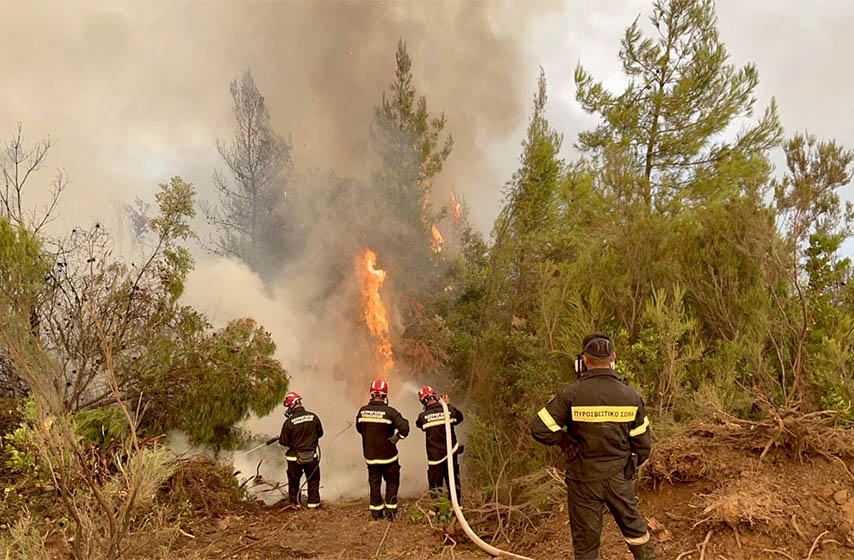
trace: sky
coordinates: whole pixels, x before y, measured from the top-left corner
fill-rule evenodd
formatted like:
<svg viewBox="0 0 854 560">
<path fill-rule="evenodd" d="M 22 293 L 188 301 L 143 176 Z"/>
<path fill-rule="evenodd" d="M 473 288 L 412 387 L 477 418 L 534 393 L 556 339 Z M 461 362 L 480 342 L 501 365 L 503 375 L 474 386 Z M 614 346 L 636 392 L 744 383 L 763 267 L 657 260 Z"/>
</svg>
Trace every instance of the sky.
<svg viewBox="0 0 854 560">
<path fill-rule="evenodd" d="M 0 53 L 7 80 L 0 92 L 0 137 L 11 134 L 20 121 L 29 140 L 50 136 L 55 141 L 47 167 L 65 169 L 72 182 L 53 227 L 57 232 L 95 220 L 114 220 L 118 206 L 139 197 L 151 202 L 158 183 L 176 174 L 195 184 L 201 199 L 213 198 L 212 173 L 221 166 L 215 146 L 217 139 L 227 140 L 232 132 L 229 82 L 249 68 L 268 100 L 274 128 L 292 137 L 296 170 L 335 168 L 340 173 L 367 176 L 373 161 L 368 130 L 375 107 L 393 76 L 395 43 L 402 37 L 412 54 L 416 88 L 427 96 L 430 113 L 444 112 L 456 147 L 435 187 L 438 197 L 454 189 L 468 201 L 474 226 L 487 233 L 500 207 L 502 187 L 515 169 L 540 65 L 549 83 L 548 115 L 554 127 L 565 134 L 563 156 L 572 159 L 576 135 L 596 122 L 576 104 L 572 72 L 579 62 L 615 90 L 623 83 L 617 55 L 621 35 L 634 18 L 650 14 L 651 1 L 602 0 L 595 2 L 273 2 L 123 3 L 118 2 L 7 3 L 0 25 Z M 717 4 L 721 37 L 735 64 L 755 63 L 759 71 L 757 114 L 776 96 L 786 136 L 804 130 L 854 146 L 854 74 L 844 62 L 853 46 L 854 3 L 843 1 L 720 0 Z M 53 172 L 46 170 L 34 178 L 32 203 L 45 191 Z M 848 186 L 843 196 L 853 198 Z"/>
</svg>

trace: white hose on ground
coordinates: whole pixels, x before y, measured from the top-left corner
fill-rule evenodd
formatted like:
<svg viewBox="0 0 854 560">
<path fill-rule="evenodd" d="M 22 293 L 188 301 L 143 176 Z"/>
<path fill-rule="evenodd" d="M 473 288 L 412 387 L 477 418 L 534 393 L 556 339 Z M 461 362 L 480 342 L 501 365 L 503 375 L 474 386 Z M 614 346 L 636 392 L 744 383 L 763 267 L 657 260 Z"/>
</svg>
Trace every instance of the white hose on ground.
<svg viewBox="0 0 854 560">
<path fill-rule="evenodd" d="M 446 459 L 448 472 L 449 492 L 451 496 L 452 505 L 457 519 L 462 527 L 466 535 L 482 550 L 493 556 L 503 558 L 508 558 L 520 560 L 533 560 L 533 559 L 501 550 L 485 542 L 471 529 L 464 516 L 460 507 L 456 493 L 455 474 L 453 466 L 452 439 L 451 433 L 450 414 L 446 403 L 442 399 L 438 399 L 443 409 L 446 438 L 446 444 L 447 454 Z"/>
</svg>

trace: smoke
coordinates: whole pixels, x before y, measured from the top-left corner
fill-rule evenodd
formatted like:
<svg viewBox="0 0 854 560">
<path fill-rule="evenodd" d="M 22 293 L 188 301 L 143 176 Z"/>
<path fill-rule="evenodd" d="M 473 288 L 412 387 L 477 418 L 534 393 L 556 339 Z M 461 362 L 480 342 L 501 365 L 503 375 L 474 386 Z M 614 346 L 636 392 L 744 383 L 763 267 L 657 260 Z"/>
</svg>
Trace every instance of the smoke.
<svg viewBox="0 0 854 560">
<path fill-rule="evenodd" d="M 221 257 L 200 264 L 188 277 L 184 301 L 205 312 L 215 325 L 222 326 L 232 319 L 250 316 L 262 323 L 277 342 L 277 355 L 292 376 L 290 388 L 301 394 L 306 408 L 320 416 L 325 434 L 320 442 L 322 451 L 321 471 L 323 500 L 332 500 L 342 497 L 364 496 L 367 492 L 367 475 L 361 447 L 361 439 L 353 424 L 358 408 L 367 402 L 368 395 L 365 370 L 370 370 L 372 355 L 349 312 L 359 301 L 349 282 L 343 283 L 339 292 L 325 297 L 323 306 L 308 305 L 317 295 L 317 281 L 309 275 L 283 275 L 280 282 L 267 286 L 243 263 Z M 423 434 L 413 425 L 421 408 L 417 398 L 417 385 L 398 370 L 389 378 L 391 404 L 411 422 L 411 436 L 398 444 L 402 468 L 401 496 L 416 495 L 426 489 L 426 458 Z M 234 468 L 245 474 L 254 474 L 259 460 L 266 459 L 259 470 L 267 480 L 286 481 L 284 450 L 276 444 L 250 454 L 240 451 L 233 455 Z M 281 405 L 264 418 L 252 417 L 244 425 L 247 430 L 261 439 L 277 435 L 284 420 L 284 410 Z"/>
<path fill-rule="evenodd" d="M 263 3 L 21 3 L 8 6 L 0 26 L 6 61 L 14 86 L 0 91 L 0 137 L 22 121 L 31 140 L 49 135 L 58 140 L 48 165 L 66 168 L 73 182 L 55 229 L 63 230 L 85 218 L 99 219 L 112 201 L 129 202 L 138 195 L 150 201 L 158 183 L 180 174 L 212 199 L 211 176 L 219 161 L 213 141 L 232 137 L 232 120 L 228 83 L 249 68 L 268 101 L 274 128 L 293 139 L 297 170 L 334 168 L 344 176 L 361 176 L 374 164 L 368 133 L 374 109 L 393 77 L 395 45 L 400 38 L 406 41 L 413 59 L 416 89 L 427 96 L 430 113 L 445 112 L 457 146 L 436 189 L 446 195 L 452 186 L 472 202 L 474 224 L 488 230 L 497 211 L 498 191 L 515 165 L 517 140 L 497 167 L 493 147 L 514 135 L 526 118 L 528 95 L 535 85 L 536 63 L 527 56 L 525 37 L 532 22 L 553 12 L 558 2 L 519 3 L 515 2 L 321 2 Z"/>
</svg>

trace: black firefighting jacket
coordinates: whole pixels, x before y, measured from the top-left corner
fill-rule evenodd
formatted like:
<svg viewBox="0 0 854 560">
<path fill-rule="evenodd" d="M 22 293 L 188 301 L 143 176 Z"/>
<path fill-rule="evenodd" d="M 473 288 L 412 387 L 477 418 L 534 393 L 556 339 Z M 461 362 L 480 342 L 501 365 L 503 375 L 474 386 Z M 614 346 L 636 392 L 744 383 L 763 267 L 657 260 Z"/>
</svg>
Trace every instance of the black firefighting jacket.
<svg viewBox="0 0 854 560">
<path fill-rule="evenodd" d="M 619 381 L 611 369 L 594 369 L 582 374 L 577 381 L 561 390 L 537 415 L 530 423 L 530 430 L 536 440 L 547 445 L 560 445 L 567 453 L 568 460 L 566 472 L 567 478 L 584 481 L 603 480 L 626 468 L 632 452 L 638 455 L 640 465 L 649 457 L 651 444 L 648 420 L 641 397 L 630 387 Z"/>
<path fill-rule="evenodd" d="M 295 408 L 293 412 L 284 422 L 280 433 L 279 442 L 282 446 L 288 447 L 286 457 L 288 461 L 297 461 L 297 452 L 308 452 L 316 450 L 319 438 L 324 434 L 320 419 L 314 413 L 307 411 L 304 407 L 300 406 Z"/>
<path fill-rule="evenodd" d="M 447 457 L 446 435 L 443 409 L 437 401 L 427 406 L 419 415 L 416 422 L 416 426 L 425 432 L 426 446 L 428 465 L 434 465 L 441 464 Z M 455 431 L 455 426 L 463 422 L 463 413 L 451 405 L 448 405 L 451 427 L 452 451 L 455 455 L 459 448 Z"/>
<path fill-rule="evenodd" d="M 399 459 L 396 444 L 389 439 L 397 433 L 402 439 L 408 436 L 410 429 L 409 422 L 394 408 L 380 400 L 374 400 L 359 409 L 356 418 L 356 428 L 362 437 L 364 457 L 368 465 L 380 465 L 393 463 Z"/>
</svg>

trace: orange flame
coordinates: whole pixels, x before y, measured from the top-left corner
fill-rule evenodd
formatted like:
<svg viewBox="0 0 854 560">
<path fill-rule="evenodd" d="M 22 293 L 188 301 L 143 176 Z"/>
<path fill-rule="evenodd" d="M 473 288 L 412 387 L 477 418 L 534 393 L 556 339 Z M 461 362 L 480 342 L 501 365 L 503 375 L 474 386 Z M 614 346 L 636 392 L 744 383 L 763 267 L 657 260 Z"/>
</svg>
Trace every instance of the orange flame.
<svg viewBox="0 0 854 560">
<path fill-rule="evenodd" d="M 394 367 L 391 344 L 389 338 L 389 327 L 386 310 L 379 293 L 380 289 L 387 277 L 387 271 L 376 268 L 376 255 L 370 248 L 366 248 L 363 254 L 356 258 L 355 268 L 361 282 L 361 296 L 363 308 L 363 317 L 372 336 L 376 340 L 375 355 L 375 373 L 379 376 L 383 376 Z"/>
<path fill-rule="evenodd" d="M 433 251 L 437 253 L 441 253 L 444 248 L 444 240 L 440 233 L 435 224 L 433 224 L 431 229 L 432 233 L 433 241 L 432 243 Z"/>
<path fill-rule="evenodd" d="M 459 226 L 460 221 L 461 217 L 461 205 L 457 200 L 453 192 L 452 192 L 450 196 L 450 214 L 452 219 L 455 226 Z"/>
</svg>

